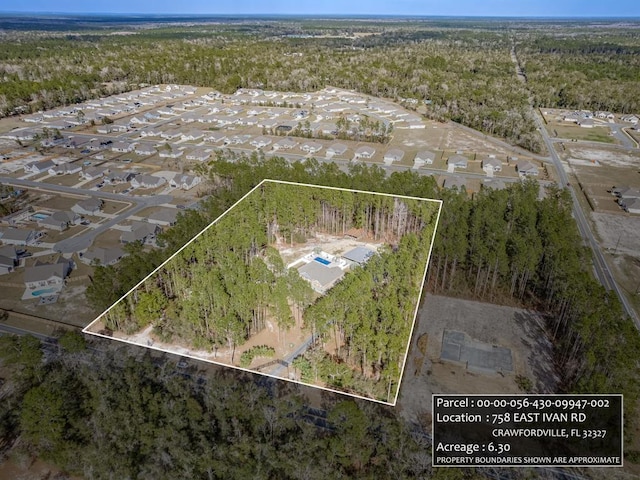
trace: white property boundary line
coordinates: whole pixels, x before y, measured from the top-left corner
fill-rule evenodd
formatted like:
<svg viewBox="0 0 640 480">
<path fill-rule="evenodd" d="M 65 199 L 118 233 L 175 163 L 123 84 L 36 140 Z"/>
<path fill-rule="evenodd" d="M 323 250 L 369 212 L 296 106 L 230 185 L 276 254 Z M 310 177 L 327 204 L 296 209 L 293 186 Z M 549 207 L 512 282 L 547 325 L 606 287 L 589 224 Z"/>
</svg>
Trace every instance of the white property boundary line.
<svg viewBox="0 0 640 480">
<path fill-rule="evenodd" d="M 377 192 L 301 183 L 268 179 L 264 179 L 194 237 L 145 277 L 87 326 L 81 332 L 88 334 L 158 351 L 160 351 L 226 367 L 285 381 L 353 397 L 392 406 L 396 405 L 405 368 L 417 317 L 419 310 L 436 233 L 442 209 L 442 200 L 424 198 Z M 237 366 L 215 361 L 197 356 L 178 352 L 174 350 L 167 349 L 101 334 L 91 331 L 91 327 L 102 319 L 106 314 L 186 248 L 209 229 L 266 182 L 297 186 L 318 188 L 374 195 L 379 195 L 396 198 L 438 203 L 439 207 L 418 297 L 416 302 L 416 306 L 402 366 L 398 380 L 398 384 L 393 402 L 387 402 L 351 393 L 289 379 Z"/>
</svg>

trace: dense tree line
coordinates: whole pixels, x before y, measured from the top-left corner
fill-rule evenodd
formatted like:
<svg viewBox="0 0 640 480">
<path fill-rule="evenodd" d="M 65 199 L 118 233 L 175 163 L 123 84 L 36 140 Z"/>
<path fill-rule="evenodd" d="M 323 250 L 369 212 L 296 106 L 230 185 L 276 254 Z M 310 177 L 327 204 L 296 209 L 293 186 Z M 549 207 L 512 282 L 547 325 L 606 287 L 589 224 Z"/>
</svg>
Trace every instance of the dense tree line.
<svg viewBox="0 0 640 480">
<path fill-rule="evenodd" d="M 509 54 L 511 45 L 505 33 L 401 22 L 367 23 L 357 27 L 337 26 L 331 22 L 291 22 L 280 24 L 225 25 L 188 27 L 165 27 L 139 31 L 132 36 L 117 36 L 99 33 L 81 35 L 11 39 L 3 42 L 0 58 L 0 110 L 5 116 L 21 106 L 33 111 L 76 102 L 100 95 L 136 88 L 141 84 L 183 83 L 213 88 L 229 94 L 241 87 L 288 91 L 315 91 L 330 85 L 394 99 L 407 98 L 428 102 L 428 116 L 441 120 L 450 119 L 537 151 L 540 147 L 534 124 L 528 113 L 527 92 L 516 78 Z M 353 31 L 368 33 L 357 37 L 339 37 L 346 27 Z M 312 35 L 295 36 L 299 29 Z M 377 137 L 390 134 L 381 130 Z"/>
<path fill-rule="evenodd" d="M 308 411 L 304 396 L 291 384 L 262 379 L 237 372 L 219 370 L 213 373 L 179 370 L 171 359 L 152 357 L 128 345 L 117 352 L 106 349 L 107 343 L 94 341 L 93 349 L 65 349 L 44 361 L 39 341 L 32 337 L 6 337 L 0 337 L 0 360 L 11 372 L 10 387 L 3 390 L 3 407 L 0 411 L 0 452 L 18 461 L 35 456 L 54 463 L 65 471 L 88 479 L 204 479 L 252 478 L 263 479 L 389 478 L 416 478 L 430 476 L 430 452 L 427 444 L 419 437 L 412 434 L 390 409 L 367 402 L 359 403 L 334 397 L 326 400 L 321 413 Z"/>
<path fill-rule="evenodd" d="M 619 30 L 606 30 L 596 35 L 585 33 L 567 35 L 563 33 L 518 37 L 517 43 L 518 55 L 526 75 L 529 86 L 533 92 L 535 105 L 540 107 L 555 108 L 600 110 L 626 114 L 640 112 L 640 100 L 637 93 L 640 89 L 640 43 L 636 34 L 623 35 Z"/>
<path fill-rule="evenodd" d="M 151 324 L 155 333 L 164 341 L 183 341 L 198 349 L 225 347 L 231 352 L 264 329 L 270 318 L 284 338 L 298 317 L 299 326 L 313 332 L 318 344 L 334 339 L 338 346 L 336 360 L 358 369 L 368 394 L 380 383 L 376 397 L 389 400 L 395 397 L 404 358 L 439 208 L 438 203 L 343 190 L 336 190 L 268 182 L 263 184 L 185 248 L 105 315 L 104 323 L 107 328 L 131 334 Z M 315 301 L 310 284 L 301 278 L 296 269 L 287 269 L 274 245 L 304 242 L 320 233 L 342 236 L 353 228 L 361 229 L 368 238 L 384 242 L 387 248 L 362 267 L 347 272 L 342 282 Z M 342 380 L 326 382 L 337 387 L 352 388 L 351 384 Z"/>
</svg>

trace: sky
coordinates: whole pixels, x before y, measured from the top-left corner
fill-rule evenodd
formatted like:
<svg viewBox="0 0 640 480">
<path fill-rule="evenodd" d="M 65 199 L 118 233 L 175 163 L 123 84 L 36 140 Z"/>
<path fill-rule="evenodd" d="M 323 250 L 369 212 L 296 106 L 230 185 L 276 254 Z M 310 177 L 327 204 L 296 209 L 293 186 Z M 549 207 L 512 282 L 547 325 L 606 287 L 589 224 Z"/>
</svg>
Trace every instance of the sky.
<svg viewBox="0 0 640 480">
<path fill-rule="evenodd" d="M 0 0 L 0 12 L 18 12 L 95 13 L 199 14 L 316 14 L 327 15 L 334 14 L 347 15 L 351 14 L 390 15 L 458 16 L 577 17 L 640 17 L 640 0 L 458 0 L 449 1 L 437 0 L 321 0 L 310 1 L 304 0 L 149 0 L 52 0 Z"/>
</svg>

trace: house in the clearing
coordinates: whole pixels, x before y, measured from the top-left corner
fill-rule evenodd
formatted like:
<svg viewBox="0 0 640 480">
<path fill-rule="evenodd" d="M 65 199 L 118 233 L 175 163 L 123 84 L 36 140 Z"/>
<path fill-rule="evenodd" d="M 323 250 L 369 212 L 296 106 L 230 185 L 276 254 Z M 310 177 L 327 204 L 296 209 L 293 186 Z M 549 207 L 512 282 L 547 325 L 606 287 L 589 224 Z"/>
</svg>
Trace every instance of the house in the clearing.
<svg viewBox="0 0 640 480">
<path fill-rule="evenodd" d="M 28 246 L 36 243 L 41 236 L 41 234 L 35 230 L 15 228 L 8 228 L 3 231 L 0 240 L 6 245 Z"/>
<path fill-rule="evenodd" d="M 147 219 L 149 223 L 164 226 L 171 226 L 175 224 L 178 216 L 179 210 L 172 208 L 163 208 L 159 209 L 148 215 Z"/>
<path fill-rule="evenodd" d="M 527 160 L 519 160 L 516 164 L 516 170 L 520 176 L 538 176 L 539 170 L 537 166 Z"/>
<path fill-rule="evenodd" d="M 399 149 L 389 149 L 385 154 L 383 158 L 384 163 L 389 165 L 390 164 L 394 162 L 397 162 L 402 160 L 404 156 L 404 151 Z"/>
<path fill-rule="evenodd" d="M 482 161 L 482 167 L 485 172 L 489 174 L 489 173 L 502 172 L 502 162 L 496 158 L 492 157 L 488 157 Z"/>
<path fill-rule="evenodd" d="M 133 221 L 129 231 L 124 231 L 120 237 L 120 241 L 124 244 L 137 242 L 148 245 L 155 245 L 157 235 L 160 231 L 160 227 L 156 224 L 152 224 L 147 222 L 143 222 Z"/>
<path fill-rule="evenodd" d="M 135 188 L 146 188 L 144 189 L 153 188 L 157 188 L 161 186 L 166 183 L 166 180 L 162 177 L 155 176 L 146 174 L 141 174 L 143 175 L 138 175 L 131 179 L 130 182 L 131 186 Z"/>
<path fill-rule="evenodd" d="M 0 247 L 0 275 L 7 274 L 13 272 L 15 268 L 18 264 L 18 256 L 14 245 L 5 245 Z"/>
<path fill-rule="evenodd" d="M 330 157 L 342 155 L 347 151 L 347 146 L 343 144 L 339 143 L 334 143 L 326 150 L 327 156 Z"/>
<path fill-rule="evenodd" d="M 183 190 L 189 190 L 194 187 L 201 183 L 201 177 L 192 175 L 184 174 L 176 174 L 170 181 L 170 186 L 174 188 L 179 188 Z"/>
<path fill-rule="evenodd" d="M 313 260 L 298 268 L 299 275 L 309 282 L 314 290 L 319 293 L 324 294 L 338 282 L 342 279 L 345 273 L 342 269 L 336 266 L 332 267 L 328 267 L 314 260 Z"/>
<path fill-rule="evenodd" d="M 301 150 L 306 152 L 310 154 L 312 154 L 316 153 L 321 150 L 323 146 L 320 143 L 311 141 L 306 141 L 300 146 Z"/>
<path fill-rule="evenodd" d="M 342 257 L 348 261 L 352 265 L 364 265 L 375 253 L 374 251 L 368 248 L 361 246 L 359 246 L 343 254 Z"/>
<path fill-rule="evenodd" d="M 466 169 L 468 165 L 468 159 L 461 155 L 457 154 L 448 158 L 447 163 L 447 164 L 456 168 L 459 168 Z"/>
<path fill-rule="evenodd" d="M 75 205 L 71 207 L 72 212 L 81 215 L 94 215 L 98 214 L 101 210 L 103 204 L 103 200 L 98 198 L 91 198 L 79 201 Z"/>
<path fill-rule="evenodd" d="M 25 286 L 28 290 L 33 291 L 46 288 L 48 293 L 54 293 L 58 292 L 64 287 L 65 279 L 71 271 L 72 265 L 70 261 L 60 257 L 56 263 L 42 263 L 38 261 L 32 266 L 25 268 L 24 277 L 24 282 Z"/>
<path fill-rule="evenodd" d="M 79 224 L 82 220 L 81 216 L 74 212 L 66 211 L 58 211 L 49 216 L 38 220 L 38 226 L 40 227 L 58 231 L 63 231 L 67 229 L 71 226 Z"/>
<path fill-rule="evenodd" d="M 125 251 L 119 247 L 103 248 L 99 247 L 95 247 L 79 254 L 80 261 L 88 265 L 97 265 L 106 266 L 115 264 L 126 255 Z"/>
<path fill-rule="evenodd" d="M 373 147 L 367 146 L 366 145 L 360 147 L 355 151 L 354 156 L 354 160 L 357 159 L 364 158 L 369 159 L 373 157 L 376 151 Z"/>
</svg>

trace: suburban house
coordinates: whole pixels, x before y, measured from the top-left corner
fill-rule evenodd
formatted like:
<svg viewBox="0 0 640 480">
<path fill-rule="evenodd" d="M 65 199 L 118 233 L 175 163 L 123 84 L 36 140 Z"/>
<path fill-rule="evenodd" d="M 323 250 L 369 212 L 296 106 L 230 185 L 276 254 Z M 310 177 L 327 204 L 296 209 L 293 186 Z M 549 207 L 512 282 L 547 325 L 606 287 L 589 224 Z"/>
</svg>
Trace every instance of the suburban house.
<svg viewBox="0 0 640 480">
<path fill-rule="evenodd" d="M 180 129 L 176 128 L 165 131 L 163 132 L 162 132 L 160 136 L 165 139 L 170 140 L 176 139 L 182 137 L 182 133 Z"/>
<path fill-rule="evenodd" d="M 105 178 L 106 181 L 111 184 L 116 184 L 127 183 L 131 181 L 135 177 L 135 173 L 127 171 L 117 171 L 108 174 Z"/>
<path fill-rule="evenodd" d="M 140 143 L 142 144 L 137 144 L 135 147 L 135 153 L 139 155 L 152 155 L 156 153 L 157 152 L 155 148 L 150 144 Z"/>
<path fill-rule="evenodd" d="M 343 144 L 339 143 L 334 143 L 326 150 L 327 156 L 331 156 L 330 157 L 344 154 L 347 150 L 347 146 Z"/>
<path fill-rule="evenodd" d="M 170 186 L 174 188 L 179 188 L 183 190 L 189 190 L 197 185 L 201 182 L 201 177 L 197 176 L 190 175 L 184 174 L 176 174 L 170 181 Z"/>
<path fill-rule="evenodd" d="M 338 282 L 342 279 L 345 273 L 340 267 L 328 267 L 314 260 L 313 260 L 298 268 L 299 275 L 309 282 L 314 290 L 319 293 L 324 294 Z"/>
<path fill-rule="evenodd" d="M 211 154 L 211 152 L 206 149 L 196 149 L 186 155 L 186 159 L 188 160 L 197 161 L 205 161 L 210 158 Z"/>
<path fill-rule="evenodd" d="M 376 151 L 373 147 L 367 146 L 362 146 L 355 150 L 354 159 L 365 158 L 369 159 L 373 157 Z"/>
<path fill-rule="evenodd" d="M 90 167 L 80 172 L 80 177 L 81 177 L 87 180 L 94 180 L 103 177 L 105 174 L 109 173 L 109 169 L 104 167 Z"/>
<path fill-rule="evenodd" d="M 34 230 L 31 230 L 15 228 L 9 228 L 4 230 L 0 238 L 5 245 L 9 245 L 26 246 L 35 244 L 42 234 Z"/>
<path fill-rule="evenodd" d="M 38 261 L 32 266 L 25 268 L 24 277 L 25 287 L 29 290 L 35 290 L 44 288 L 51 289 L 50 293 L 55 293 L 60 291 L 64 286 L 65 279 L 71 271 L 72 267 L 71 263 L 62 257 L 60 257 L 57 262 L 52 264 L 48 263 L 42 263 Z"/>
<path fill-rule="evenodd" d="M 112 145 L 111 150 L 115 152 L 125 153 L 129 153 L 133 151 L 135 147 L 132 143 L 120 141 L 121 142 L 117 142 Z"/>
<path fill-rule="evenodd" d="M 292 149 L 299 143 L 289 138 L 284 138 L 274 143 L 273 148 L 274 150 L 283 149 Z"/>
<path fill-rule="evenodd" d="M 29 163 L 24 166 L 24 173 L 42 173 L 46 172 L 51 168 L 55 167 L 57 165 L 53 161 L 49 160 L 43 161 L 37 161 Z"/>
<path fill-rule="evenodd" d="M 44 218 L 38 220 L 38 226 L 52 230 L 63 231 L 69 228 L 70 226 L 79 224 L 82 220 L 81 216 L 74 212 L 64 211 L 58 211 Z"/>
<path fill-rule="evenodd" d="M 156 235 L 160 232 L 160 228 L 158 225 L 145 222 L 134 221 L 131 226 L 129 231 L 123 232 L 120 237 L 120 241 L 124 244 L 137 242 L 149 245 L 155 245 Z"/>
<path fill-rule="evenodd" d="M 620 119 L 624 122 L 628 122 L 633 124 L 637 124 L 638 123 L 640 119 L 637 116 L 633 115 L 627 115 L 625 116 L 624 116 Z"/>
<path fill-rule="evenodd" d="M 154 224 L 164 226 L 171 226 L 175 224 L 178 216 L 179 210 L 172 208 L 162 208 L 151 213 L 147 218 L 148 222 Z"/>
<path fill-rule="evenodd" d="M 452 165 L 456 168 L 462 168 L 466 169 L 468 164 L 468 159 L 465 157 L 461 155 L 456 154 L 448 158 L 447 163 L 448 165 Z"/>
<path fill-rule="evenodd" d="M 507 187 L 506 186 L 505 182 L 501 179 L 497 178 L 486 178 L 488 179 L 484 179 L 482 184 L 481 185 L 482 188 L 497 190 L 503 190 Z"/>
<path fill-rule="evenodd" d="M 322 148 L 323 147 L 321 143 L 311 141 L 307 141 L 302 144 L 300 148 L 301 148 L 301 150 L 306 152 L 310 154 L 313 154 L 319 152 Z"/>
<path fill-rule="evenodd" d="M 426 164 L 431 165 L 434 161 L 436 156 L 434 152 L 423 150 L 417 153 L 414 159 L 414 167 L 418 167 Z"/>
<path fill-rule="evenodd" d="M 131 179 L 130 182 L 131 186 L 135 188 L 156 188 L 161 186 L 167 182 L 164 178 L 146 174 L 141 174 L 143 175 L 138 175 Z"/>
<path fill-rule="evenodd" d="M 489 173 L 498 172 L 502 172 L 502 162 L 494 157 L 490 157 L 482 161 L 482 167 L 485 172 Z"/>
<path fill-rule="evenodd" d="M 49 175 L 62 175 L 73 174 L 78 173 L 82 171 L 82 166 L 79 164 L 63 163 L 63 164 L 52 166 L 48 171 Z"/>
<path fill-rule="evenodd" d="M 104 266 L 113 265 L 126 255 L 125 251 L 118 247 L 107 248 L 95 247 L 79 254 L 80 261 L 89 265 L 95 264 Z"/>
<path fill-rule="evenodd" d="M 16 252 L 15 246 L 9 245 L 0 246 L 0 275 L 7 274 L 13 272 L 15 268 L 18 264 L 18 256 Z"/>
<path fill-rule="evenodd" d="M 539 168 L 529 161 L 525 160 L 519 160 L 516 165 L 516 171 L 522 176 L 537 176 L 539 173 Z"/>
<path fill-rule="evenodd" d="M 271 144 L 272 142 L 270 138 L 263 136 L 259 136 L 255 138 L 250 142 L 251 145 L 256 147 L 257 148 L 263 148 Z"/>
<path fill-rule="evenodd" d="M 182 140 L 187 141 L 194 141 L 203 138 L 204 134 L 202 131 L 196 130 L 190 130 L 190 131 L 181 135 Z"/>
<path fill-rule="evenodd" d="M 80 215 L 95 215 L 99 213 L 102 207 L 103 203 L 102 199 L 94 198 L 90 198 L 78 202 L 73 206 L 71 208 L 72 211 Z"/>
<path fill-rule="evenodd" d="M 212 131 L 214 132 L 207 133 L 205 137 L 204 138 L 205 141 L 213 143 L 223 142 L 226 138 L 226 134 L 225 134 L 221 132 Z"/>
<path fill-rule="evenodd" d="M 404 156 L 404 151 L 399 149 L 389 149 L 385 154 L 383 158 L 383 161 L 387 164 L 389 164 L 397 161 L 401 161 Z"/>
<path fill-rule="evenodd" d="M 592 128 L 594 127 L 594 123 L 593 119 L 589 118 L 583 118 L 585 119 L 581 119 L 577 122 L 580 127 L 585 128 Z"/>
</svg>

